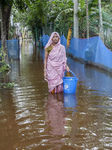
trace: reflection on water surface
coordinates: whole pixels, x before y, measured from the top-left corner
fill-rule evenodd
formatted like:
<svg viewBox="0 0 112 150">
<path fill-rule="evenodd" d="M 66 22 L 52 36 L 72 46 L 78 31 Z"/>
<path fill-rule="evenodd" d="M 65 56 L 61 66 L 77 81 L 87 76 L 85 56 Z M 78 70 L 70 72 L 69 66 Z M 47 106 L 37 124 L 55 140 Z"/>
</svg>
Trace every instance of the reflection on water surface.
<svg viewBox="0 0 112 150">
<path fill-rule="evenodd" d="M 88 67 L 85 65 L 78 62 L 74 62 L 71 58 L 68 58 L 68 63 L 70 67 L 79 79 L 76 94 L 65 94 L 61 93 L 57 94 L 49 94 L 47 90 L 47 84 L 43 77 L 43 52 L 41 49 L 35 50 L 32 44 L 24 42 L 22 48 L 21 53 L 21 57 L 20 61 L 15 61 L 11 62 L 12 67 L 12 71 L 10 72 L 5 80 L 12 82 L 15 82 L 15 87 L 12 89 L 0 89 L 0 134 L 1 132 L 0 141 L 0 150 L 38 150 L 85 150 L 89 149 L 93 150 L 102 149 L 100 150 L 107 149 L 109 150 L 112 149 L 112 118 L 111 120 L 112 112 L 112 95 L 111 91 L 112 79 L 111 75 L 104 72 L 99 71 L 94 68 Z"/>
</svg>

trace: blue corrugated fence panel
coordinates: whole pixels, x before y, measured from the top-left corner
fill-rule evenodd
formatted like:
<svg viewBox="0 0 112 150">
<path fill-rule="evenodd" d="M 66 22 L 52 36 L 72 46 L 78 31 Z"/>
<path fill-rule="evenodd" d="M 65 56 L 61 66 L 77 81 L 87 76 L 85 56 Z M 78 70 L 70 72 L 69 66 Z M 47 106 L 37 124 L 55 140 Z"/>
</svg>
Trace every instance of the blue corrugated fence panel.
<svg viewBox="0 0 112 150">
<path fill-rule="evenodd" d="M 68 51 L 67 52 L 71 54 L 72 54 L 73 57 L 76 57 L 82 59 L 86 61 L 91 62 L 94 64 L 96 64 L 112 69 L 111 61 L 112 59 L 112 52 L 107 48 L 106 47 L 101 40 L 99 36 L 95 36 L 97 37 L 87 38 L 89 39 L 84 39 L 72 38 L 70 41 L 70 46 Z M 66 47 L 67 40 L 66 39 L 63 34 L 60 38 L 61 42 L 61 44 L 65 46 Z M 43 35 L 43 45 L 44 47 L 47 43 L 48 42 L 47 35 Z"/>
<path fill-rule="evenodd" d="M 66 49 L 67 41 L 64 35 L 63 34 L 60 38 L 61 44 L 65 46 Z"/>
<path fill-rule="evenodd" d="M 85 52 L 85 60 L 88 61 L 95 62 L 95 58 L 98 44 L 99 38 L 100 37 L 91 37 L 93 38 L 85 39 L 86 43 Z"/>
<path fill-rule="evenodd" d="M 70 53 L 75 57 L 81 58 L 84 59 L 85 52 L 84 54 L 85 50 L 86 43 L 81 39 L 73 38 L 72 38 L 70 42 L 70 47 L 68 52 Z"/>
<path fill-rule="evenodd" d="M 95 57 L 95 63 L 100 64 L 107 67 L 112 68 L 112 62 L 111 64 L 112 58 L 112 51 L 109 50 L 103 43 L 99 37 L 98 47 L 97 45 L 97 51 Z"/>
<path fill-rule="evenodd" d="M 20 49 L 19 40 L 15 39 L 13 40 L 7 40 L 6 42 L 7 46 L 8 54 L 9 59 L 19 59 L 20 51 Z M 0 48 L 1 46 L 1 40 L 0 42 Z"/>
<path fill-rule="evenodd" d="M 9 59 L 19 59 L 20 49 L 19 44 L 19 40 L 13 39 L 15 40 L 7 40 L 7 44 L 8 54 Z"/>
<path fill-rule="evenodd" d="M 47 43 L 49 39 L 49 36 L 47 35 L 43 35 L 42 39 L 44 48 Z"/>
</svg>

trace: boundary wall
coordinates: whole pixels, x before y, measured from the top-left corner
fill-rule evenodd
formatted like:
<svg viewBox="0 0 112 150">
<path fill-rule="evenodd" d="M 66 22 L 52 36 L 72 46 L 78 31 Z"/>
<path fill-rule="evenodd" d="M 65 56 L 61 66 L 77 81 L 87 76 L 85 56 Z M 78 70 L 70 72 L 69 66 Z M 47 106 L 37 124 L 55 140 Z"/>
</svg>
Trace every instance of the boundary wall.
<svg viewBox="0 0 112 150">
<path fill-rule="evenodd" d="M 82 61 L 86 63 L 94 66 L 99 67 L 102 69 L 106 70 L 110 72 L 112 72 L 112 51 L 111 51 L 104 45 L 99 36 L 95 36 L 97 37 L 87 38 L 89 39 L 84 39 L 72 38 L 70 41 L 70 46 L 68 50 L 67 49 L 67 53 L 75 59 L 81 60 Z M 43 35 L 42 39 L 41 42 L 42 40 L 42 44 L 44 47 L 47 43 L 49 39 L 49 36 L 47 35 Z M 65 46 L 66 49 L 66 47 L 67 41 L 64 35 L 63 34 L 60 38 L 61 42 L 61 44 Z"/>
</svg>

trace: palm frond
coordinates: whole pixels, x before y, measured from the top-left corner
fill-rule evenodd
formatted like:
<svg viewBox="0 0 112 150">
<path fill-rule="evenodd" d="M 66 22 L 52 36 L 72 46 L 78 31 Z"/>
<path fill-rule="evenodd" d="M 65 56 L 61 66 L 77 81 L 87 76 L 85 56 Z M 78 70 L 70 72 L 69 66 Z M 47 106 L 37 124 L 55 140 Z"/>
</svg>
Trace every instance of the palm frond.
<svg viewBox="0 0 112 150">
<path fill-rule="evenodd" d="M 74 11 L 74 9 L 73 8 L 70 8 L 66 9 L 60 12 L 56 18 L 55 21 L 59 21 L 62 14 L 66 14 L 65 15 Z"/>
</svg>

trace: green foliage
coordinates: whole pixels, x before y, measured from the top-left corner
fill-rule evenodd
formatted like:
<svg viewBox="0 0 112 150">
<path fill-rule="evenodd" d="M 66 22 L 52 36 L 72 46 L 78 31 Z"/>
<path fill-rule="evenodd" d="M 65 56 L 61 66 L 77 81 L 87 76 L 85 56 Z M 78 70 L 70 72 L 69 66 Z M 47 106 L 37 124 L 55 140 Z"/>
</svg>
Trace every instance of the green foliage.
<svg viewBox="0 0 112 150">
<path fill-rule="evenodd" d="M 0 83 L 0 88 L 13 88 L 15 84 L 13 83 Z"/>
<path fill-rule="evenodd" d="M 109 38 L 108 37 L 105 41 L 105 44 L 109 50 L 110 49 L 112 52 L 112 35 L 110 35 Z"/>
<path fill-rule="evenodd" d="M 33 0 L 33 3 L 30 3 L 30 4 L 24 13 L 23 13 L 19 11 L 17 11 L 17 9 L 13 7 L 13 11 L 12 12 L 14 16 L 14 22 L 20 22 L 23 27 L 26 26 L 32 31 L 34 38 L 36 38 L 36 29 L 37 31 L 38 37 L 40 36 L 40 32 L 41 32 L 43 26 L 46 26 L 46 24 L 48 16 L 48 10 L 49 6 L 48 8 L 49 2 L 46 0 Z M 38 27 L 38 31 L 37 29 Z"/>
<path fill-rule="evenodd" d="M 73 19 L 74 10 L 73 9 L 73 0 L 62 0 L 64 1 L 58 0 L 32 0 L 34 1 L 29 3 L 31 4 L 26 6 L 28 6 L 25 12 L 24 13 L 16 11 L 18 10 L 16 9 L 14 9 L 14 22 L 18 22 L 19 21 L 24 26 L 28 26 L 34 36 L 35 39 L 37 35 L 39 39 L 39 37 L 42 33 L 43 30 L 45 35 L 46 34 L 50 35 L 50 33 L 54 30 L 58 31 L 60 34 L 64 34 L 66 38 L 67 36 L 68 30 L 70 26 L 74 24 Z M 88 1 L 89 9 L 89 15 L 90 37 L 94 36 L 99 35 L 99 13 L 98 0 L 90 0 Z M 102 14 L 103 20 L 104 32 L 109 28 L 111 28 L 112 26 L 112 19 L 111 21 L 112 15 L 112 7 L 111 0 L 102 0 Z M 87 26 L 86 21 L 86 0 L 79 0 L 79 7 L 78 14 L 77 14 L 79 17 L 79 33 L 80 33 L 79 37 L 82 38 L 82 34 L 83 30 L 84 30 L 86 34 L 86 30 Z M 26 2 L 26 0 L 22 0 L 22 2 Z M 18 0 L 14 0 L 16 1 Z"/>
<path fill-rule="evenodd" d="M 99 13 L 98 0 L 90 0 L 88 1 L 89 9 L 89 26 L 90 30 L 89 28 L 90 32 L 89 30 L 90 37 L 94 36 L 99 35 Z M 112 7 L 111 0 L 106 0 L 108 1 L 102 0 L 102 13 L 103 25 L 104 33 L 108 28 L 112 28 Z M 86 23 L 86 0 L 79 0 L 79 9 L 78 16 L 79 14 L 79 19 L 80 39 L 82 35 L 82 32 L 84 29 L 86 33 L 87 24 Z"/>
<path fill-rule="evenodd" d="M 51 31 L 52 33 L 50 26 L 55 27 L 51 29 L 54 30 L 56 30 L 61 33 L 61 31 L 64 32 L 66 31 L 66 34 L 71 24 L 73 24 L 73 1 L 71 0 L 64 0 L 63 2 L 59 0 L 47 1 L 49 0 L 34 0 L 34 2 L 30 4 L 24 13 L 18 12 L 14 7 L 13 10 L 14 18 L 14 22 L 18 22 L 19 21 L 24 26 L 28 26 L 29 28 L 32 32 L 34 36 L 35 39 L 36 35 L 36 28 L 37 30 L 37 34 L 38 38 L 40 35 L 40 31 L 42 35 L 42 30 L 44 29 L 45 34 L 51 35 L 50 34 Z M 50 27 L 50 31 L 49 29 Z"/>
<path fill-rule="evenodd" d="M 26 10 L 31 3 L 35 1 L 33 0 L 0 0 L 0 4 L 3 8 L 4 7 L 11 5 L 9 6 L 15 5 L 16 9 L 18 9 L 23 12 L 25 10 Z"/>
<path fill-rule="evenodd" d="M 50 20 L 50 19 L 54 21 L 54 29 L 60 33 L 60 34 L 64 34 L 67 39 L 68 29 L 69 29 L 72 24 L 73 26 L 73 12 L 74 14 L 73 5 L 73 1 L 71 0 L 66 0 L 62 1 L 58 0 L 53 0 L 52 3 L 53 6 L 50 13 L 49 22 Z"/>
<path fill-rule="evenodd" d="M 13 38 L 15 34 L 15 26 L 11 26 L 9 30 L 8 40 L 9 38 L 9 40 Z"/>
<path fill-rule="evenodd" d="M 6 71 L 9 71 L 9 67 L 10 69 L 9 65 L 8 65 L 4 62 L 4 58 L 6 54 L 4 53 L 2 47 L 0 50 L 0 66 L 1 64 L 0 69 L 0 75 L 3 77 Z M 14 83 L 0 83 L 0 88 L 9 88 L 14 87 Z"/>
<path fill-rule="evenodd" d="M 1 47 L 0 52 L 0 62 L 1 66 L 0 69 L 0 73 L 2 73 L 9 70 L 10 66 L 9 68 L 9 65 L 6 64 L 4 60 L 4 59 L 6 55 L 6 54 Z"/>
</svg>

